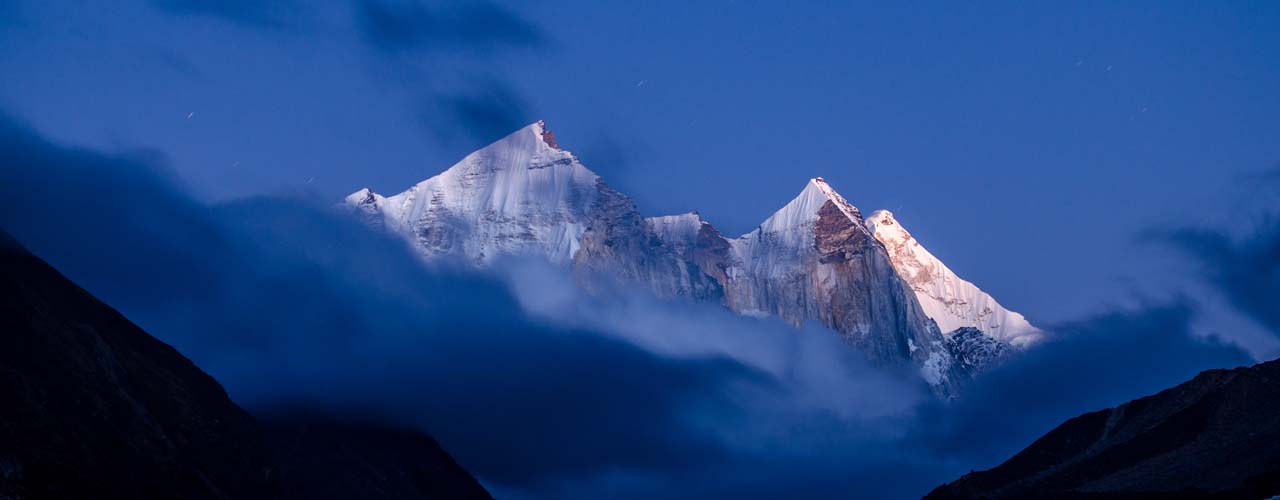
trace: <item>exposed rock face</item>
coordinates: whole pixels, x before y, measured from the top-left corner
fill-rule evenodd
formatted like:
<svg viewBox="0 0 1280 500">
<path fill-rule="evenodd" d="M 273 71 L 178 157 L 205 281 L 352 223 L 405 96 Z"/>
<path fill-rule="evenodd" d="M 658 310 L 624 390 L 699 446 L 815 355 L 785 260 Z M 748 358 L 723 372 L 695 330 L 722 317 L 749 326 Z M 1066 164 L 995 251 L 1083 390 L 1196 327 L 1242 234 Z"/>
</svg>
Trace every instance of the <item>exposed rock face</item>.
<svg viewBox="0 0 1280 500">
<path fill-rule="evenodd" d="M 272 482 L 269 457 L 252 418 L 229 400 L 221 386 L 175 350 L 154 338 L 0 233 L 0 316 L 6 324 L 0 337 L 0 498 L 149 498 L 232 499 L 269 497 Z"/>
<path fill-rule="evenodd" d="M 554 134 L 552 131 L 545 129 L 545 124 L 541 122 L 538 123 L 544 125 L 544 130 L 541 135 L 543 141 L 550 147 L 554 149 L 558 149 L 559 148 L 555 141 Z"/>
<path fill-rule="evenodd" d="M 151 336 L 26 251 L 0 231 L 0 316 L 6 324 L 0 336 L 0 500 L 137 498 L 232 499 L 299 498 L 489 499 L 483 487 L 424 434 L 365 425 L 340 424 L 311 415 L 271 420 L 265 428 L 232 402 L 220 385 L 174 349 Z"/>
<path fill-rule="evenodd" d="M 653 229 L 637 211 L 631 199 L 609 187 L 600 180 L 595 204 L 589 213 L 578 251 L 574 257 L 574 270 L 579 283 L 592 290 L 603 291 L 616 283 L 637 283 L 647 287 L 660 297 L 690 297 L 698 300 L 717 301 L 724 295 L 720 285 L 701 271 L 694 263 L 680 258 L 675 250 L 654 233 Z"/>
<path fill-rule="evenodd" d="M 709 279 L 714 291 L 705 295 L 706 300 L 719 301 L 736 310 L 723 288 L 728 281 L 728 271 L 732 261 L 732 249 L 727 239 L 708 222 L 704 220 L 696 213 L 647 218 L 646 222 L 656 237 L 670 247 L 675 256 L 686 264 L 680 271 L 690 275 L 688 279 L 691 283 Z"/>
<path fill-rule="evenodd" d="M 1090 413 L 1068 420 L 1001 465 L 987 471 L 971 473 L 928 494 L 928 499 L 1009 498 L 1264 498 L 1280 494 L 1280 412 L 1280 359 L 1249 367 L 1207 371 L 1179 386 L 1106 410 Z"/>
<path fill-rule="evenodd" d="M 1005 343 L 990 337 L 979 329 L 972 327 L 963 327 L 944 335 L 946 339 L 946 346 L 957 368 L 964 372 L 969 377 L 973 377 L 998 366 L 1015 354 L 1014 348 Z"/>
</svg>

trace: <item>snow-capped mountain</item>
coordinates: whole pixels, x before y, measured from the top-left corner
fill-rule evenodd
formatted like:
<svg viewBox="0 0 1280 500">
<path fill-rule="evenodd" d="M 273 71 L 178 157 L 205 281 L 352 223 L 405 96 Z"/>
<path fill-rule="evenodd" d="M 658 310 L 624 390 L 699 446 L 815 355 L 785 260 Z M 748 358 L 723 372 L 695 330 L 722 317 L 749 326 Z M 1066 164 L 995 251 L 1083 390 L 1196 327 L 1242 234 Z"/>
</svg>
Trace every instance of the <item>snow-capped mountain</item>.
<svg viewBox="0 0 1280 500">
<path fill-rule="evenodd" d="M 934 274 L 911 272 L 913 263 L 926 262 L 947 269 L 920 248 L 911 261 L 895 255 L 903 250 L 888 245 L 886 232 L 820 178 L 810 179 L 798 196 L 749 233 L 732 239 L 695 213 L 644 219 L 629 198 L 613 189 L 572 154 L 560 148 L 543 122 L 534 123 L 467 156 L 449 169 L 398 194 L 385 197 L 363 188 L 345 200 L 372 225 L 403 236 L 424 258 L 459 257 L 482 266 L 501 256 L 536 256 L 570 268 L 581 285 L 599 292 L 619 283 L 638 284 L 663 297 L 683 297 L 719 303 L 741 314 L 778 317 L 795 324 L 815 320 L 840 333 L 875 362 L 883 364 L 911 363 L 939 393 L 950 396 L 975 369 L 956 361 L 958 342 L 949 342 L 937 325 L 982 327 L 987 335 L 1025 335 L 1008 317 L 1022 318 L 1001 308 L 998 322 L 987 315 L 962 311 L 951 316 L 932 317 L 951 310 L 935 308 L 915 285 Z M 996 303 L 984 294 L 983 306 Z M 966 336 L 966 347 L 979 344 Z"/>
<path fill-rule="evenodd" d="M 885 250 L 865 225 L 859 211 L 819 177 L 808 181 L 799 195 L 750 232 L 737 238 L 727 238 L 696 213 L 648 218 L 648 225 L 683 260 L 714 279 L 723 289 L 722 303 L 738 313 L 756 316 L 776 316 L 794 324 L 816 320 L 842 334 L 875 361 L 885 363 L 908 360 L 919 366 L 926 380 L 946 393 L 963 377 L 955 369 L 944 338 L 895 271 Z"/>
<path fill-rule="evenodd" d="M 878 210 L 867 217 L 867 226 L 884 245 L 897 272 L 911 287 L 926 314 L 936 321 L 940 329 L 949 336 L 954 330 L 964 327 L 974 327 L 993 339 L 1023 348 L 1042 338 L 1043 332 L 1033 326 L 1020 314 L 1004 308 L 993 298 L 968 281 L 963 280 L 919 243 L 888 210 Z"/>
<path fill-rule="evenodd" d="M 573 154 L 558 147 L 551 133 L 540 120 L 472 153 L 447 170 L 396 195 L 384 197 L 364 188 L 346 197 L 346 203 L 357 208 L 374 227 L 384 227 L 405 237 L 425 258 L 460 257 L 482 266 L 501 256 L 534 256 L 573 267 L 581 285 L 601 290 L 617 279 L 644 284 L 663 297 L 686 296 L 704 300 L 721 295 L 714 282 L 700 273 L 692 272 L 652 233 L 630 199 L 608 186 L 600 177 L 581 164 Z"/>
<path fill-rule="evenodd" d="M 550 133 L 539 121 L 469 155 L 447 170 L 393 196 L 383 197 L 364 188 L 347 197 L 347 203 L 357 206 L 373 221 L 407 236 L 424 256 L 431 257 L 449 254 L 466 257 L 478 263 L 487 263 L 499 255 L 534 255 L 559 263 L 569 262 L 578 251 L 590 210 L 599 195 L 599 177 L 579 163 L 571 153 L 555 148 Z"/>
<path fill-rule="evenodd" d="M 897 275 L 886 252 L 865 225 L 859 210 L 818 177 L 809 181 L 799 195 L 749 233 L 728 241 L 729 256 L 724 285 L 728 306 L 743 313 L 775 315 L 796 324 L 814 319 L 844 335 L 876 362 L 911 359 L 930 383 L 941 388 L 959 380 L 939 329 L 927 318 L 914 296 Z"/>
</svg>

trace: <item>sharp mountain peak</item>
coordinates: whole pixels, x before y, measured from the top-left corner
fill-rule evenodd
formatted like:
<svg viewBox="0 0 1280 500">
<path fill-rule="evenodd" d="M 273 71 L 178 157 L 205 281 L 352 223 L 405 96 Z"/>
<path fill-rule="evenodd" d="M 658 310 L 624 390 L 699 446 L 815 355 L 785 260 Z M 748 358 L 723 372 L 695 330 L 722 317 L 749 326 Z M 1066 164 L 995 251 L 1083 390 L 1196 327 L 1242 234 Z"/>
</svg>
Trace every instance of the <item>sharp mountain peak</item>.
<svg viewBox="0 0 1280 500">
<path fill-rule="evenodd" d="M 345 200 L 373 225 L 401 235 L 427 259 L 452 254 L 482 266 L 506 255 L 540 256 L 571 268 L 584 288 L 609 289 L 619 281 L 637 283 L 664 297 L 683 297 L 720 303 L 741 314 L 777 316 L 797 325 L 810 320 L 822 321 L 879 362 L 913 362 L 938 392 L 952 394 L 964 371 L 955 365 L 937 325 L 974 326 L 1002 341 L 1015 336 L 1028 326 L 1019 314 L 1008 312 L 970 284 L 958 293 L 930 288 L 940 278 L 948 284 L 954 275 L 929 256 L 906 253 L 894 255 L 860 211 L 822 177 L 808 178 L 801 192 L 752 231 L 737 238 L 727 238 L 696 212 L 645 219 L 628 197 L 612 188 L 568 151 L 560 148 L 545 121 L 536 121 L 472 153 L 448 169 L 396 195 L 383 197 L 363 188 Z M 947 307 L 933 307 L 941 300 Z"/>
</svg>

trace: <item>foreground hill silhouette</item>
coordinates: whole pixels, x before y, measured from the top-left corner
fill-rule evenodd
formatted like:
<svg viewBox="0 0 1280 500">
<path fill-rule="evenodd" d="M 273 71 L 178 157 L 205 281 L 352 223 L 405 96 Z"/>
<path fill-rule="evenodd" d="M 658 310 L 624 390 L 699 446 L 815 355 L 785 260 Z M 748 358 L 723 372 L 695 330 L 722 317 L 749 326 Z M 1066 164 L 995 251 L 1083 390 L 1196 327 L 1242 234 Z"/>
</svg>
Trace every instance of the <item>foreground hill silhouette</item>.
<svg viewBox="0 0 1280 500">
<path fill-rule="evenodd" d="M 0 397 L 0 499 L 109 498 L 252 499 L 261 498 L 491 498 L 481 485 L 424 434 L 363 424 L 341 423 L 311 416 L 280 418 L 261 424 L 230 400 L 221 386 L 176 350 L 153 337 L 67 279 L 0 230 Z"/>
<path fill-rule="evenodd" d="M 1089 413 L 1068 420 L 1001 465 L 987 471 L 973 472 L 930 493 L 925 499 L 1088 498 L 1266 498 L 1280 494 L 1280 359 L 1249 367 L 1206 371 L 1176 387 L 1109 409 Z"/>
</svg>

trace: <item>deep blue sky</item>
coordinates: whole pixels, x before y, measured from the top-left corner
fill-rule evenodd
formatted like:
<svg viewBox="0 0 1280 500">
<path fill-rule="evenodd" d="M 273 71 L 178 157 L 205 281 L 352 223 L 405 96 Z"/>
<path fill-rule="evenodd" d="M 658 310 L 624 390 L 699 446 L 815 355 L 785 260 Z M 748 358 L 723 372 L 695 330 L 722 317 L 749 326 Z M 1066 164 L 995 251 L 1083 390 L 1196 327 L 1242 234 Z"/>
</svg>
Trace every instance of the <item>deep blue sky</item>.
<svg viewBox="0 0 1280 500">
<path fill-rule="evenodd" d="M 360 2 L 278 3 L 161 0 L 154 2 L 3 2 L 0 15 L 0 106 L 55 139 L 112 151 L 153 150 L 162 154 L 196 192 L 215 200 L 286 191 L 311 191 L 333 200 L 364 186 L 390 194 L 436 173 L 497 135 L 492 124 L 547 119 L 561 143 L 652 215 L 697 210 L 728 234 L 746 232 L 797 193 L 808 177 L 823 176 L 864 211 L 890 207 L 933 253 L 1006 304 L 1043 323 L 1068 318 L 1140 291 L 1163 294 L 1177 280 L 1169 255 L 1135 240 L 1142 231 L 1171 223 L 1228 223 L 1250 202 L 1245 178 L 1280 161 L 1280 6 L 1273 2 L 1167 2 L 1046 5 L 1041 2 L 897 2 L 890 6 L 828 2 L 553 2 L 401 11 L 399 18 L 362 10 Z"/>
<path fill-rule="evenodd" d="M 1169 387 L 1203 369 L 1246 364 L 1246 353 L 1200 334 L 1222 328 L 1259 358 L 1280 354 L 1280 164 L 1280 5 L 1153 3 L 1135 7 L 940 3 L 886 7 L 745 2 L 492 4 L 472 2 L 181 0 L 50 2 L 0 0 L 0 226 L 74 280 L 209 371 L 253 412 L 291 403 L 421 425 L 504 498 L 827 498 L 855 491 L 877 498 L 912 498 L 966 470 L 993 466 L 1066 418 Z M 991 373 L 953 404 L 937 404 L 914 379 L 868 368 L 828 335 L 796 335 L 789 325 L 735 316 L 715 306 L 661 302 L 638 296 L 613 302 L 583 295 L 556 272 L 492 276 L 424 268 L 399 241 L 368 230 L 330 205 L 361 186 L 391 194 L 440 171 L 476 147 L 538 117 L 549 121 L 560 142 L 652 214 L 699 210 L 728 234 L 746 232 L 820 174 L 863 209 L 890 208 L 935 254 L 1016 310 L 1060 335 Z M 1138 305 L 1118 312 L 1104 308 L 1119 301 Z"/>
</svg>

